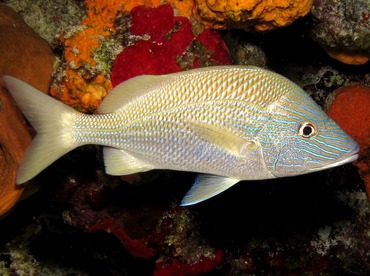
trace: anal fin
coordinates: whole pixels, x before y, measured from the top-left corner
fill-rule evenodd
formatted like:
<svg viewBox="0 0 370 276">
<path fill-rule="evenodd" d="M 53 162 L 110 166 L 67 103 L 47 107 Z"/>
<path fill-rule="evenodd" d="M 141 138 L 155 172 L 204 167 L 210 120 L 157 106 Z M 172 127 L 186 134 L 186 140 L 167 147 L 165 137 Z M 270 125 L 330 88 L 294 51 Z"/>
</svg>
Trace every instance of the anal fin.
<svg viewBox="0 0 370 276">
<path fill-rule="evenodd" d="M 201 175 L 197 177 L 197 178 L 193 186 L 184 197 L 181 203 L 181 206 L 186 206 L 195 204 L 210 198 L 224 191 L 239 182 L 241 180 L 232 178 L 220 176 L 212 175 Z"/>
<path fill-rule="evenodd" d="M 110 175 L 127 175 L 142 172 L 148 171 L 154 169 L 152 165 L 140 160 L 137 158 L 129 154 L 122 150 L 114 148 L 105 147 L 103 150 L 105 167 L 106 173 Z"/>
</svg>

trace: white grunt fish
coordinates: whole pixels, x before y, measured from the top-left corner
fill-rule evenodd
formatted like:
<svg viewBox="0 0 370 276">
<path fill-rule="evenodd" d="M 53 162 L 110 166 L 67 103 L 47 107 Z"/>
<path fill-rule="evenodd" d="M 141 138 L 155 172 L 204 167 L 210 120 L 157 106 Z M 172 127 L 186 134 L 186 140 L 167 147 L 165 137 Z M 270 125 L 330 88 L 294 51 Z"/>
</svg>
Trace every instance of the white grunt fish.
<svg viewBox="0 0 370 276">
<path fill-rule="evenodd" d="M 255 180 L 298 175 L 325 169 L 357 160 L 359 147 L 299 86 L 280 75 L 260 68 L 247 66 L 220 66 L 196 69 L 162 76 L 145 75 L 133 78 L 114 88 L 99 107 L 98 114 L 90 115 L 80 113 L 23 82 L 5 75 L 4 80 L 8 89 L 26 117 L 38 133 L 25 155 L 17 176 L 17 184 L 27 182 L 60 157 L 75 148 L 87 144 L 104 145 L 104 159 L 107 175 L 125 175 L 157 169 L 166 169 L 205 173 L 199 176 L 180 204 L 189 205 L 200 202 L 218 194 L 242 180 Z"/>
</svg>

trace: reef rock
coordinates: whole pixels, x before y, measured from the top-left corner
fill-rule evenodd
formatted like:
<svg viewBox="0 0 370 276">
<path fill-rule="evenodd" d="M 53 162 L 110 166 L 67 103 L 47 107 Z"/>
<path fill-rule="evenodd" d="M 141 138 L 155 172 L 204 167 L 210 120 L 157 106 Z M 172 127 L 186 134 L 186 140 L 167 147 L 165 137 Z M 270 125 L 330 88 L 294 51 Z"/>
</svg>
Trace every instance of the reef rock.
<svg viewBox="0 0 370 276">
<path fill-rule="evenodd" d="M 15 11 L 4 5 L 0 5 L 0 36 L 2 40 L 0 44 L 0 75 L 11 75 L 23 80 L 43 91 L 47 92 L 53 69 L 54 57 L 51 49 L 46 41 L 45 41 L 28 26 Z M 21 114 L 12 101 L 6 90 L 2 81 L 0 81 L 0 216 L 8 212 L 18 200 L 22 193 L 22 189 L 16 187 L 15 182 L 16 173 L 25 150 L 31 140 L 31 136 L 30 131 Z"/>
<path fill-rule="evenodd" d="M 370 6 L 368 0 L 351 1 L 341 0 L 330 1 L 322 0 L 316 0 L 313 5 L 312 10 L 312 14 L 314 23 L 311 32 L 313 39 L 321 45 L 331 57 L 341 62 L 348 64 L 358 65 L 366 63 L 370 57 Z"/>
</svg>

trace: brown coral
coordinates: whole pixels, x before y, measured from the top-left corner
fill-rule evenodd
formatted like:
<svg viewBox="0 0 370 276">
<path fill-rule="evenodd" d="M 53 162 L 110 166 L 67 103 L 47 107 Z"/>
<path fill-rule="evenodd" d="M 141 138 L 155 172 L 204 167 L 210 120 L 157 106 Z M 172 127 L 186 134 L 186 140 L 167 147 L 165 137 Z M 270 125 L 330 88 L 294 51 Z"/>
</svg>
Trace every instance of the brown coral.
<svg viewBox="0 0 370 276">
<path fill-rule="evenodd" d="M 4 87 L 1 87 L 0 92 L 1 103 L 0 120 L 0 198 L 0 216 L 6 213 L 15 205 L 22 193 L 23 189 L 15 185 L 16 174 L 20 161 L 25 149 L 31 141 L 31 136 L 23 119 L 22 116 L 13 104 Z"/>
<path fill-rule="evenodd" d="M 15 11 L 4 5 L 0 5 L 0 36 L 3 40 L 0 44 L 0 75 L 12 75 L 25 81 L 45 92 L 47 91 L 53 68 L 54 56 L 47 42 L 41 38 L 28 26 L 24 22 Z M 0 83 L 0 216 L 8 212 L 14 205 L 21 195 L 23 190 L 15 186 L 15 179 L 19 164 L 26 148 L 31 140 L 31 134 L 21 114 L 12 102 L 2 83 Z"/>
<path fill-rule="evenodd" d="M 196 4 L 196 18 L 205 24 L 213 28 L 219 29 L 232 28 L 252 29 L 260 31 L 264 31 L 291 24 L 294 20 L 309 13 L 313 2 L 313 0 L 279 0 L 275 1 L 263 0 L 248 0 L 244 1 L 236 0 L 227 1 L 217 0 L 195 0 Z"/>
<path fill-rule="evenodd" d="M 42 91 L 46 92 L 48 89 L 55 58 L 50 47 L 46 41 L 40 38 L 40 36 L 32 30 L 14 10 L 4 5 L 0 4 L 0 35 L 1 39 L 0 48 L 0 75 L 8 74 L 22 79 Z"/>
</svg>

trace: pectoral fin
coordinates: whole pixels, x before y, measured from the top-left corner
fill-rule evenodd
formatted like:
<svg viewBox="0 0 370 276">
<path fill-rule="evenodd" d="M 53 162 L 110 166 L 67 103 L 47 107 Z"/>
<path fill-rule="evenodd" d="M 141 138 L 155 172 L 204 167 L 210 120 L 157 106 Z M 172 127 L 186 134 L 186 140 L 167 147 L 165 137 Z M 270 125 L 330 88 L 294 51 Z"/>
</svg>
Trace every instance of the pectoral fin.
<svg viewBox="0 0 370 276">
<path fill-rule="evenodd" d="M 211 175 L 201 175 L 197 177 L 197 178 L 194 184 L 185 196 L 181 202 L 181 206 L 186 206 L 198 203 L 205 200 L 210 198 L 224 191 L 239 182 L 241 180 L 221 176 Z"/>
<path fill-rule="evenodd" d="M 193 120 L 195 121 L 191 121 L 191 127 L 196 133 L 198 135 L 210 143 L 230 153 L 231 155 L 241 157 L 245 156 L 247 152 L 252 151 L 257 151 L 257 146 L 255 141 L 243 139 L 230 131 L 220 128 L 210 124 Z"/>
<path fill-rule="evenodd" d="M 148 171 L 154 169 L 152 165 L 140 160 L 137 158 L 125 152 L 125 151 L 113 148 L 106 147 L 103 149 L 105 168 L 106 166 L 106 173 L 110 175 L 126 175 L 135 173 Z"/>
</svg>

